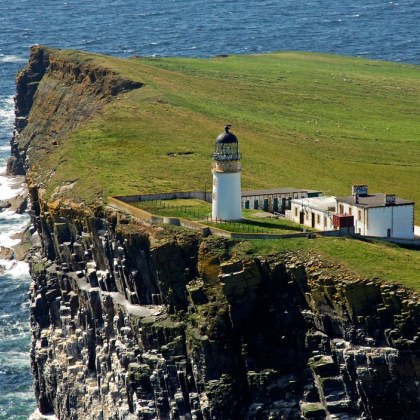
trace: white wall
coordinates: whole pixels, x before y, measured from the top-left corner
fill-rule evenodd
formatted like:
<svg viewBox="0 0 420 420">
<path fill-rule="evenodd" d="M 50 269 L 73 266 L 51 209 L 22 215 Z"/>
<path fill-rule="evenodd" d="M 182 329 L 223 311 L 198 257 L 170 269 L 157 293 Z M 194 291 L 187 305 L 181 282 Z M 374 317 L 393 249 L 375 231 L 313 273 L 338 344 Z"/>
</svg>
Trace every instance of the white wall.
<svg viewBox="0 0 420 420">
<path fill-rule="evenodd" d="M 366 208 L 359 207 L 344 203 L 337 203 L 337 213 L 341 213 L 339 205 L 343 206 L 343 213 L 354 215 L 355 227 L 355 233 L 368 236 L 387 237 L 388 233 L 388 229 L 391 229 L 391 237 L 411 239 L 414 237 L 414 217 L 414 205 L 402 205 Z"/>
<path fill-rule="evenodd" d="M 291 204 L 290 219 L 297 223 L 300 223 L 300 213 L 303 209 L 304 213 L 304 226 L 312 227 L 312 212 L 315 216 L 315 223 L 314 228 L 321 231 L 333 230 L 332 217 L 332 213 L 314 209 L 307 206 L 302 207 L 301 203 L 292 200 Z"/>
<path fill-rule="evenodd" d="M 240 172 L 213 172 L 213 186 L 212 209 L 212 219 L 229 220 L 240 220 L 242 216 Z"/>
<path fill-rule="evenodd" d="M 386 237 L 388 233 L 388 229 L 391 229 L 391 237 L 411 239 L 414 237 L 414 205 L 399 205 L 397 206 L 390 206 L 368 209 L 368 220 L 366 232 L 366 235 L 373 236 Z"/>
</svg>

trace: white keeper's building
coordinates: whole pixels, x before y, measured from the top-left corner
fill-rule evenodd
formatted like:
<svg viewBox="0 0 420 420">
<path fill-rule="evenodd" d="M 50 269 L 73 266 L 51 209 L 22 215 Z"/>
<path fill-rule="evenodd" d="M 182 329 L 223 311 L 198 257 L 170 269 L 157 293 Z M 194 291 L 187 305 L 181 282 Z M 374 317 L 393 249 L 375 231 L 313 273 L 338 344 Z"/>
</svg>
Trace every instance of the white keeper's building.
<svg viewBox="0 0 420 420">
<path fill-rule="evenodd" d="M 321 231 L 336 230 L 343 228 L 354 227 L 354 233 L 366 236 L 389 238 L 414 239 L 414 202 L 397 197 L 393 194 L 385 194 L 381 193 L 369 194 L 367 185 L 352 185 L 352 195 L 344 197 L 323 196 L 310 198 L 291 199 L 291 210 L 286 212 L 286 216 L 298 223 Z"/>
<path fill-rule="evenodd" d="M 414 202 L 397 197 L 393 194 L 386 194 L 380 193 L 368 194 L 368 190 L 366 185 L 354 185 L 352 189 L 352 195 L 344 197 L 337 197 L 337 203 L 336 214 L 346 214 L 354 216 L 354 221 L 355 233 L 365 236 L 386 237 L 393 238 L 414 239 Z"/>
</svg>

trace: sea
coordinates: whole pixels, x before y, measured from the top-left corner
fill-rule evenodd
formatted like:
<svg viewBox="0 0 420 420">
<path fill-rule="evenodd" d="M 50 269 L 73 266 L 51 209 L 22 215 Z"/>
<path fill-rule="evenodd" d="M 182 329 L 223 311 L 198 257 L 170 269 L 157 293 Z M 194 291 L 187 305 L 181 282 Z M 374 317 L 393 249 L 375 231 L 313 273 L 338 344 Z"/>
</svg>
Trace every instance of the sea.
<svg viewBox="0 0 420 420">
<path fill-rule="evenodd" d="M 16 194 L 8 177 L 4 175 L 6 162 L 10 152 L 9 142 L 13 129 L 14 113 L 15 73 L 27 63 L 30 45 L 43 44 L 53 47 L 79 49 L 119 56 L 185 56 L 208 57 L 220 54 L 252 54 L 288 50 L 300 50 L 349 55 L 371 59 L 420 64 L 420 0 L 387 1 L 381 0 L 112 0 L 0 0 L 0 201 Z M 0 419 L 27 419 L 36 408 L 32 389 L 29 362 L 29 307 L 27 293 L 30 282 L 27 263 L 0 260 Z M 17 215 L 5 210 L 0 213 L 0 246 L 10 247 L 16 243 L 13 234 L 24 228 L 29 219 L 27 214 Z"/>
</svg>

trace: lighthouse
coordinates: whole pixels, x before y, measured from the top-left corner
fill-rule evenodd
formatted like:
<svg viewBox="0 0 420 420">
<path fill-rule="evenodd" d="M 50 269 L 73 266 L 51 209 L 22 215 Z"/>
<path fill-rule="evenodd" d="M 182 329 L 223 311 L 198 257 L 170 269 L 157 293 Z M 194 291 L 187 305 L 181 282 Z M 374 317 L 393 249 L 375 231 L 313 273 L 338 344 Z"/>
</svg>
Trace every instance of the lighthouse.
<svg viewBox="0 0 420 420">
<path fill-rule="evenodd" d="M 241 219 L 241 186 L 240 175 L 241 171 L 237 137 L 230 131 L 230 125 L 227 125 L 224 132 L 216 138 L 213 156 L 213 163 L 212 167 L 213 179 L 212 202 L 212 220 L 218 220 L 231 221 Z"/>
</svg>

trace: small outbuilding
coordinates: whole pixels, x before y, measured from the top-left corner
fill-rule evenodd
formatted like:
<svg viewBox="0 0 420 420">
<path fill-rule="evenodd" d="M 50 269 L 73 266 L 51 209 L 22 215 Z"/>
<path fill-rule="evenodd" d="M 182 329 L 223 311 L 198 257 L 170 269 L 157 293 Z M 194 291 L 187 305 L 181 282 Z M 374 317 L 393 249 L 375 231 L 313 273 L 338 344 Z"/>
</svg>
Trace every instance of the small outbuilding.
<svg viewBox="0 0 420 420">
<path fill-rule="evenodd" d="M 326 231 L 333 230 L 333 215 L 336 209 L 336 198 L 333 196 L 322 196 L 318 197 L 310 197 L 291 200 L 291 209 L 288 215 L 291 220 L 309 227 L 322 231 Z"/>
</svg>

